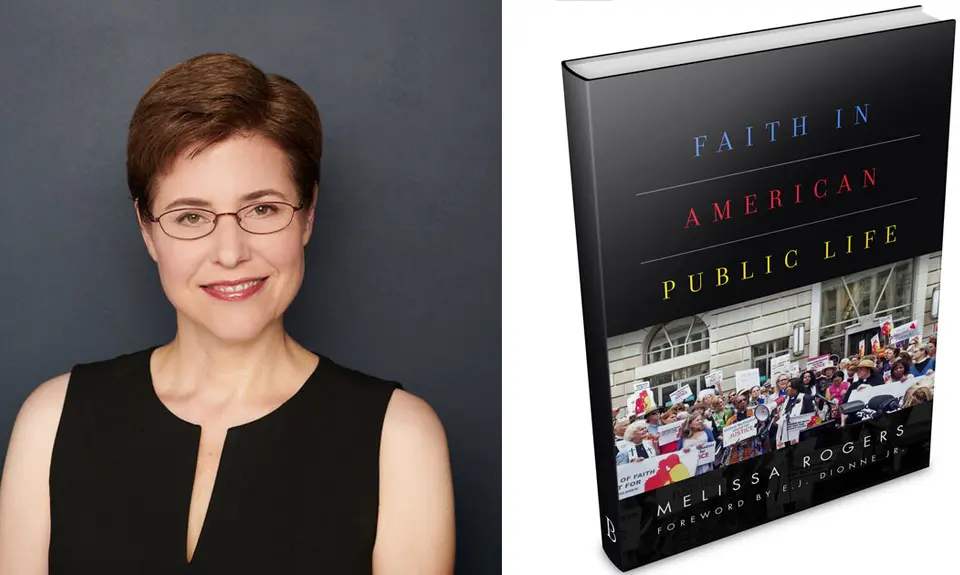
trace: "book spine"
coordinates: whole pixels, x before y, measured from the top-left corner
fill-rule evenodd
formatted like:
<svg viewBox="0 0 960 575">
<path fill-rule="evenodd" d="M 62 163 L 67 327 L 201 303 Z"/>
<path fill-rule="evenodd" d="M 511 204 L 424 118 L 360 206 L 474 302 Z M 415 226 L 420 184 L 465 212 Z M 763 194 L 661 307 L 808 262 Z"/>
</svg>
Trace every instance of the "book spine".
<svg viewBox="0 0 960 575">
<path fill-rule="evenodd" d="M 619 505 L 609 383 L 609 371 L 603 291 L 597 196 L 594 176 L 595 164 L 594 160 L 590 100 L 590 83 L 578 77 L 563 66 L 563 80 L 579 268 L 585 343 L 592 420 L 602 539 L 604 551 L 615 565 L 621 567 L 621 544 L 618 537 Z"/>
</svg>

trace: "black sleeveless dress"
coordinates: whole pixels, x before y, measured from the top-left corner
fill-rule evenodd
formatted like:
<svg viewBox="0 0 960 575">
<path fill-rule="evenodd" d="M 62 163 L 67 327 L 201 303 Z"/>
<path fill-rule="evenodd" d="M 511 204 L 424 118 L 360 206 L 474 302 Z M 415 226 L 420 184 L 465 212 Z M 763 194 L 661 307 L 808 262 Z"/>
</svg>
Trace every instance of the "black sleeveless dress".
<svg viewBox="0 0 960 575">
<path fill-rule="evenodd" d="M 378 509 L 379 444 L 384 414 L 393 390 L 402 386 L 339 366 L 323 356 L 314 372 L 295 395 L 267 416 L 228 430 L 209 506 L 191 563 L 186 560 L 187 524 L 201 429 L 171 413 L 155 393 L 150 372 L 152 348 L 104 361 L 73 366 L 52 455 L 50 475 L 51 532 L 49 554 L 49 574 L 230 574 L 371 573 Z"/>
</svg>

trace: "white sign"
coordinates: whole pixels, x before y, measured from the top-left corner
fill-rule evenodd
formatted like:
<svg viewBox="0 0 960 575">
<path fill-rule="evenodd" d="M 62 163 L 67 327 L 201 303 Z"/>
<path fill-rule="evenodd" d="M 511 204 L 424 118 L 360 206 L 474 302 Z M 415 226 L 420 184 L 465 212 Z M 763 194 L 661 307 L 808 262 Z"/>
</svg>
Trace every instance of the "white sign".
<svg viewBox="0 0 960 575">
<path fill-rule="evenodd" d="M 664 425 L 660 425 L 657 432 L 661 435 L 658 442 L 662 449 L 664 446 L 677 441 L 679 438 L 680 431 L 683 424 L 684 420 Z"/>
<path fill-rule="evenodd" d="M 642 381 L 634 382 L 634 391 L 639 391 L 651 388 L 650 387 L 650 383 L 647 379 Z"/>
<path fill-rule="evenodd" d="M 811 426 L 818 414 L 817 412 L 806 413 L 789 417 L 789 422 L 787 426 L 787 435 L 786 442 L 799 441 L 799 436 L 801 431 Z"/>
<path fill-rule="evenodd" d="M 644 414 L 657 407 L 655 399 L 651 390 L 647 389 L 642 389 L 637 391 L 629 397 L 626 408 L 629 414 L 638 415 Z"/>
<path fill-rule="evenodd" d="M 693 393 L 689 385 L 684 385 L 684 386 L 673 392 L 669 395 L 672 402 L 675 404 L 682 402 L 693 395 Z"/>
<path fill-rule="evenodd" d="M 771 359 L 770 368 L 771 366 L 771 375 L 774 380 L 779 374 L 789 373 L 790 355 L 788 354 Z"/>
<path fill-rule="evenodd" d="M 884 395 L 891 395 L 897 398 L 902 399 L 910 386 L 921 382 L 920 378 L 912 377 L 903 382 L 895 382 L 877 386 L 867 386 L 862 389 L 855 389 L 850 395 L 848 402 L 859 401 L 866 403 L 871 399 L 877 396 Z M 852 385 L 856 386 L 859 384 L 855 383 Z"/>
<path fill-rule="evenodd" d="M 798 362 L 792 362 L 788 364 L 788 374 L 792 377 L 799 377 L 800 373 L 800 367 Z"/>
<path fill-rule="evenodd" d="M 699 452 L 692 449 L 689 453 L 679 452 L 650 458 L 643 461 L 617 466 L 618 484 L 618 498 L 622 499 L 674 483 L 695 476 Z"/>
<path fill-rule="evenodd" d="M 760 385 L 760 377 L 758 368 L 754 368 L 735 372 L 736 384 L 737 391 L 741 391 L 747 389 Z"/>
<path fill-rule="evenodd" d="M 746 439 L 750 439 L 756 435 L 756 421 L 755 417 L 751 417 L 745 420 L 725 426 L 722 432 L 723 441 L 725 446 L 730 446 Z"/>
<path fill-rule="evenodd" d="M 910 322 L 910 323 L 899 326 L 893 328 L 890 339 L 891 343 L 897 344 L 901 342 L 907 342 L 914 337 L 920 337 L 920 331 L 917 327 L 915 322 Z"/>
<path fill-rule="evenodd" d="M 830 357 L 832 357 L 828 354 L 809 358 L 807 360 L 807 369 L 817 372 L 822 370 L 824 366 L 830 362 Z"/>
<path fill-rule="evenodd" d="M 723 378 L 723 374 L 722 370 L 716 370 L 712 371 L 705 376 L 705 383 L 707 387 L 714 386 L 720 393 Z"/>
<path fill-rule="evenodd" d="M 717 448 L 716 442 L 709 442 L 704 444 L 699 450 L 698 461 L 698 466 L 713 463 L 715 460 Z"/>
</svg>

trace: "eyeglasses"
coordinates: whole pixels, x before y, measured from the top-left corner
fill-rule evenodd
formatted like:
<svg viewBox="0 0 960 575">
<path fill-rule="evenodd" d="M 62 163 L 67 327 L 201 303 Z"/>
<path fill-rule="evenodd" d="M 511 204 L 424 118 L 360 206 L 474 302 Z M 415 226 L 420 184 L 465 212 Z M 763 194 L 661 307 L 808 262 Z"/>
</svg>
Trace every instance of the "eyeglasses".
<svg viewBox="0 0 960 575">
<path fill-rule="evenodd" d="M 232 216 L 236 218 L 240 228 L 251 234 L 264 235 L 278 232 L 286 228 L 292 221 L 295 213 L 303 208 L 303 204 L 295 206 L 285 202 L 265 202 L 247 206 L 236 212 L 217 213 L 199 208 L 181 208 L 172 210 L 155 217 L 149 216 L 148 220 L 159 224 L 163 232 L 176 239 L 189 240 L 201 239 L 214 231 L 221 216 Z"/>
</svg>

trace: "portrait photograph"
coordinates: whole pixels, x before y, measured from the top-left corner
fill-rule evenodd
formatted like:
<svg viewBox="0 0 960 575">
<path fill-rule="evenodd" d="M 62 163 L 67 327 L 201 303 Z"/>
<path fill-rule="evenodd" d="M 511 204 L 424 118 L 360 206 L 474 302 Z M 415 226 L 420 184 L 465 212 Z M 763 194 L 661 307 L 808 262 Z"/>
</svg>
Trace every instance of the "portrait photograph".
<svg viewBox="0 0 960 575">
<path fill-rule="evenodd" d="M 109 1 L 84 3 L 55 1 L 5 3 L 0 24 L 3 82 L 0 86 L 0 184 L 6 209 L 0 210 L 0 252 L 6 273 L 0 292 L 7 309 L 0 320 L 0 443 L 4 446 L 0 501 L 0 575 L 202 573 L 475 574 L 501 572 L 501 63 L 499 3 L 282 1 L 272 2 Z"/>
</svg>

